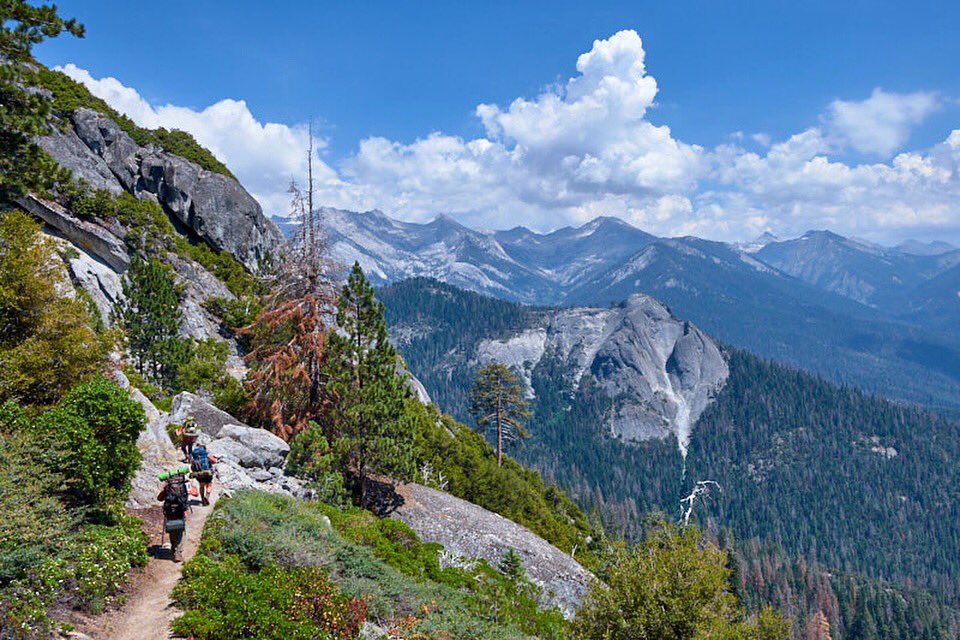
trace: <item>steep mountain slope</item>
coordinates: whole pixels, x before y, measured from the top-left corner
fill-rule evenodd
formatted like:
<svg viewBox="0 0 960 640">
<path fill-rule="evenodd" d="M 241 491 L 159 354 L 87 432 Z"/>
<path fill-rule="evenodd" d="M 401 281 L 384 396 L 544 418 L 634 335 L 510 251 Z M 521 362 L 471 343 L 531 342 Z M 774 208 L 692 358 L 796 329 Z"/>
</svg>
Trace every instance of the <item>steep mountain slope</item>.
<svg viewBox="0 0 960 640">
<path fill-rule="evenodd" d="M 465 338 L 463 343 L 436 359 L 428 374 L 432 382 L 444 376 L 465 386 L 474 367 L 490 362 L 503 362 L 520 372 L 531 398 L 536 396 L 533 375 L 547 361 L 561 368 L 560 378 L 566 394 L 576 395 L 585 384 L 595 388 L 609 401 L 611 409 L 598 426 L 610 437 L 631 442 L 671 439 L 685 453 L 692 425 L 723 386 L 729 372 L 717 345 L 692 324 L 676 319 L 660 302 L 637 293 L 616 307 L 605 309 L 580 308 L 532 312 L 504 332 L 495 330 L 487 337 Z M 449 341 L 437 337 L 436 319 L 457 308 L 459 296 L 474 296 L 435 281 L 420 279 L 401 283 L 380 292 L 387 307 L 395 342 L 402 346 L 434 348 Z M 401 308 L 411 315 L 401 320 L 396 315 Z M 459 394 L 453 401 L 457 409 L 463 409 Z M 487 301 L 475 299 L 481 306 Z"/>
<path fill-rule="evenodd" d="M 905 314 L 919 322 L 946 332 L 955 333 L 960 325 L 960 265 L 956 265 L 928 281 L 923 283 L 902 297 L 903 306 L 901 308 Z"/>
<path fill-rule="evenodd" d="M 449 217 L 441 216 L 427 224 L 404 223 L 390 219 L 378 211 L 359 213 L 329 208 L 319 209 L 332 256 L 346 265 L 358 260 L 370 280 L 377 285 L 417 276 L 437 277 L 468 288 L 503 297 L 534 301 L 554 290 L 556 285 L 535 269 L 524 265 L 509 256 L 494 237 L 468 229 Z M 294 228 L 288 224 L 284 226 L 288 233 Z"/>
<path fill-rule="evenodd" d="M 517 454 L 574 494 L 585 505 L 603 510 L 608 522 L 630 532 L 647 510 L 660 508 L 672 514 L 693 480 L 716 479 L 724 489 L 696 512 L 710 527 L 731 527 L 735 535 L 783 545 L 789 553 L 814 557 L 829 567 L 926 586 L 956 601 L 960 596 L 960 567 L 954 550 L 960 538 L 960 508 L 953 498 L 960 489 L 960 470 L 952 462 L 960 453 L 957 425 L 914 408 L 898 406 L 737 351 L 726 352 L 729 377 L 693 427 L 685 466 L 672 433 L 664 440 L 632 441 L 612 438 L 607 426 L 618 405 L 594 374 L 584 375 L 577 387 L 570 385 L 568 362 L 559 354 L 545 353 L 529 372 L 535 414 L 531 423 L 532 441 Z M 433 396 L 463 418 L 470 368 L 491 341 L 502 345 L 578 310 L 531 309 L 461 291 L 447 285 L 422 280 L 400 283 L 381 291 L 402 354 Z M 615 364 L 621 370 L 644 368 L 640 360 L 629 359 Z M 642 333 L 651 329 L 636 325 L 630 330 Z"/>
<path fill-rule="evenodd" d="M 649 294 L 667 303 L 671 309 L 727 343 L 888 397 L 925 404 L 953 413 L 960 412 L 960 339 L 950 331 L 950 309 L 927 303 L 920 295 L 913 305 L 926 311 L 904 315 L 908 288 L 945 270 L 960 252 L 946 252 L 924 257 L 819 232 L 808 233 L 807 240 L 781 241 L 769 233 L 742 247 L 694 238 L 655 238 L 615 218 L 599 218 L 583 226 L 539 234 L 522 227 L 496 232 L 476 232 L 443 217 L 425 225 L 397 222 L 378 212 L 364 213 L 324 210 L 334 255 L 347 264 L 358 260 L 379 285 L 424 275 L 506 300 L 531 304 L 606 305 L 618 303 L 634 293 Z M 881 291 L 886 305 L 882 310 L 850 297 L 864 291 Z M 775 263 L 796 272 L 798 278 L 762 260 L 765 254 Z"/>
<path fill-rule="evenodd" d="M 599 217 L 577 228 L 565 227 L 547 234 L 537 234 L 523 227 L 494 232 L 493 236 L 510 256 L 522 264 L 531 265 L 562 288 L 556 300 L 541 299 L 544 302 L 559 302 L 565 299 L 567 290 L 589 280 L 631 256 L 639 249 L 654 241 L 655 237 L 636 228 L 617 218 Z"/>
<path fill-rule="evenodd" d="M 795 279 L 726 244 L 687 237 L 657 240 L 619 267 L 569 293 L 568 301 L 579 304 L 609 304 L 640 290 L 665 302 L 678 315 L 687 318 L 724 342 L 873 392 L 956 411 L 960 406 L 960 342 L 954 337 L 883 319 L 876 310 Z"/>
<path fill-rule="evenodd" d="M 762 261 L 819 288 L 841 295 L 865 304 L 895 311 L 890 306 L 899 294 L 917 286 L 960 262 L 960 251 L 949 251 L 925 255 L 919 255 L 846 238 L 827 231 L 810 231 L 798 239 L 769 243 L 754 255 Z"/>
</svg>

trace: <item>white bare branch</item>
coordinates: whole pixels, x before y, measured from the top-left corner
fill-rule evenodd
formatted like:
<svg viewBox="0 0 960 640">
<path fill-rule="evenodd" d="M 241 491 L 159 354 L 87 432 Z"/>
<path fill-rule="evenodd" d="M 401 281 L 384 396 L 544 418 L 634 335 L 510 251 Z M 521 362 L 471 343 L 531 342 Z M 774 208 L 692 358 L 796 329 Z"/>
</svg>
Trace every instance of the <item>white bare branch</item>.
<svg viewBox="0 0 960 640">
<path fill-rule="evenodd" d="M 696 482 L 690 494 L 684 498 L 680 500 L 681 510 L 682 515 L 681 519 L 684 526 L 688 525 L 696 502 L 698 499 L 705 501 L 711 491 L 711 487 L 715 487 L 718 491 L 722 491 L 721 486 L 716 482 L 712 480 L 702 480 Z"/>
</svg>

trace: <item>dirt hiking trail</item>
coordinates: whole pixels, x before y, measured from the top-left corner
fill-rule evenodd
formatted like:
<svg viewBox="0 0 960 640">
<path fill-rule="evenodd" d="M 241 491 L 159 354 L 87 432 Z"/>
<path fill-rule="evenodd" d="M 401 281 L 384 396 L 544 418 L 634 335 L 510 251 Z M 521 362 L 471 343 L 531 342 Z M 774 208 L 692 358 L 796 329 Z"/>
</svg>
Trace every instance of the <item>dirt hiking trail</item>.
<svg viewBox="0 0 960 640">
<path fill-rule="evenodd" d="M 171 601 L 171 591 L 180 579 L 183 563 L 173 563 L 168 538 L 164 536 L 164 548 L 160 547 L 162 520 L 156 510 L 151 510 L 153 517 L 145 517 L 145 522 L 152 527 L 150 545 L 150 560 L 144 569 L 133 576 L 127 588 L 128 598 L 122 607 L 90 620 L 88 624 L 79 624 L 77 630 L 95 640 L 166 640 L 172 637 L 169 624 L 180 612 Z M 192 511 L 187 518 L 186 538 L 184 544 L 184 563 L 195 555 L 205 523 L 221 491 L 215 488 L 209 506 L 201 506 L 198 500 L 192 500 Z"/>
</svg>

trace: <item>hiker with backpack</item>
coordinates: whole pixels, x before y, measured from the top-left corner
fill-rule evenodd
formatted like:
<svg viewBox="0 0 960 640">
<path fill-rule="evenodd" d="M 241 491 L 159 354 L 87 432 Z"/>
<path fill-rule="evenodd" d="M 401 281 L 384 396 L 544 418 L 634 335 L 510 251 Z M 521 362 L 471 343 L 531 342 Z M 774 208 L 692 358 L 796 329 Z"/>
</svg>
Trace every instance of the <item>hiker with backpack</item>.
<svg viewBox="0 0 960 640">
<path fill-rule="evenodd" d="M 217 458 L 208 452 L 205 446 L 201 444 L 193 448 L 191 455 L 191 471 L 190 476 L 196 479 L 199 485 L 199 495 L 203 506 L 209 505 L 209 501 L 208 497 L 212 491 L 212 484 L 214 473 L 213 465 L 218 462 Z"/>
<path fill-rule="evenodd" d="M 156 500 L 163 502 L 162 509 L 164 517 L 164 532 L 169 535 L 174 563 L 183 561 L 183 542 L 185 534 L 185 520 L 189 505 L 189 493 L 186 474 L 190 471 L 189 467 L 181 467 L 160 474 L 159 478 L 163 483 Z"/>
<path fill-rule="evenodd" d="M 191 462 L 193 448 L 200 434 L 200 431 L 193 416 L 188 416 L 180 427 L 176 430 L 184 462 Z"/>
</svg>

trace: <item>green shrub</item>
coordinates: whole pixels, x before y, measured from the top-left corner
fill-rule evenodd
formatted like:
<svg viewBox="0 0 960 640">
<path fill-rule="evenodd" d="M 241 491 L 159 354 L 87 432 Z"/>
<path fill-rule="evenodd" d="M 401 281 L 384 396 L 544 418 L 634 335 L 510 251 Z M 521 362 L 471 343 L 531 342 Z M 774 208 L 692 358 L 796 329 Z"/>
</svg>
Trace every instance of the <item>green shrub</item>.
<svg viewBox="0 0 960 640">
<path fill-rule="evenodd" d="M 138 520 L 127 515 L 120 506 L 130 477 L 140 460 L 135 441 L 143 421 L 143 408 L 128 398 L 125 391 L 102 378 L 77 386 L 55 408 L 35 417 L 10 401 L 0 408 L 0 514 L 0 638 L 46 638 L 58 626 L 50 612 L 73 608 L 99 611 L 118 588 L 130 567 L 146 564 L 146 541 Z"/>
<path fill-rule="evenodd" d="M 82 503 L 93 507 L 104 517 L 108 516 L 110 506 L 123 500 L 129 487 L 129 481 L 139 466 L 141 457 L 135 443 L 145 423 L 144 409 L 129 397 L 124 389 L 104 378 L 98 378 L 74 388 L 56 408 L 41 415 L 35 422 L 34 429 L 48 441 L 61 445 L 49 467 L 62 469 L 69 485 Z"/>
<path fill-rule="evenodd" d="M 422 543 L 411 529 L 397 520 L 377 518 L 367 512 L 353 508 L 343 511 L 328 505 L 246 490 L 219 502 L 205 529 L 198 557 L 220 564 L 232 562 L 257 576 L 272 568 L 322 567 L 343 592 L 367 602 L 369 617 L 401 638 L 494 639 L 537 637 L 545 639 L 564 637 L 562 615 L 556 610 L 538 609 L 533 588 L 515 584 L 484 562 L 475 562 L 467 569 L 440 566 L 440 545 Z M 204 608 L 185 597 L 181 602 L 191 620 L 201 620 Z M 198 626 L 177 628 L 196 633 Z M 231 576 L 239 569 L 231 567 Z"/>
<path fill-rule="evenodd" d="M 337 469 L 335 455 L 319 425 L 312 422 L 291 441 L 286 468 L 288 473 L 309 481 L 311 487 L 317 494 L 317 498 L 323 502 L 338 505 L 345 504 L 348 497 L 341 472 Z"/>
<path fill-rule="evenodd" d="M 157 202 L 149 199 L 140 200 L 126 192 L 115 194 L 106 190 L 90 190 L 83 188 L 78 188 L 67 196 L 67 203 L 71 211 L 79 217 L 90 219 L 113 220 L 124 226 L 128 230 L 124 240 L 130 249 L 143 253 L 151 253 L 174 248 L 177 234 L 169 218 Z"/>
<path fill-rule="evenodd" d="M 83 303 L 79 300 L 63 296 L 58 287 L 66 276 L 52 240 L 41 233 L 40 225 L 22 212 L 0 212 L 0 364 L 0 402 L 12 399 L 25 404 L 48 405 L 55 403 L 73 384 L 96 373 L 104 365 L 107 345 L 90 329 L 90 318 Z"/>
<path fill-rule="evenodd" d="M 256 638 L 264 640 L 317 640 L 355 637 L 366 618 L 366 606 L 362 600 L 342 595 L 320 567 L 281 568 L 273 564 L 253 573 L 235 556 L 229 556 L 220 561 L 201 556 L 185 568 L 183 579 L 175 590 L 175 597 L 187 611 L 172 624 L 174 632 L 201 640 L 234 640 L 242 638 Z"/>
<path fill-rule="evenodd" d="M 72 539 L 69 560 L 74 605 L 89 611 L 101 611 L 109 595 L 118 591 L 131 566 L 144 566 L 148 559 L 146 550 L 148 540 L 141 527 L 140 521 L 124 514 L 115 526 L 97 525 L 87 525 Z"/>
</svg>

